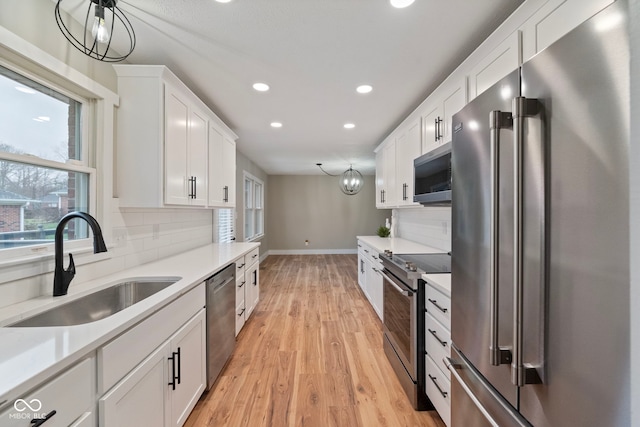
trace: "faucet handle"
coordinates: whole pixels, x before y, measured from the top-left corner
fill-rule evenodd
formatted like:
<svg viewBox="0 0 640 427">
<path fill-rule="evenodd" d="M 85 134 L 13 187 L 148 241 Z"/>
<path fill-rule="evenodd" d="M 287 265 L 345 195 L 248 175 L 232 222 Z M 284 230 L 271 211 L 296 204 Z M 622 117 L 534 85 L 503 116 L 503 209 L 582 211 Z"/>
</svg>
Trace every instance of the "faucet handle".
<svg viewBox="0 0 640 427">
<path fill-rule="evenodd" d="M 72 254 L 70 252 L 69 254 L 69 267 L 64 271 L 67 273 L 71 274 L 72 278 L 74 276 L 76 271 L 75 269 L 75 265 Z"/>
</svg>

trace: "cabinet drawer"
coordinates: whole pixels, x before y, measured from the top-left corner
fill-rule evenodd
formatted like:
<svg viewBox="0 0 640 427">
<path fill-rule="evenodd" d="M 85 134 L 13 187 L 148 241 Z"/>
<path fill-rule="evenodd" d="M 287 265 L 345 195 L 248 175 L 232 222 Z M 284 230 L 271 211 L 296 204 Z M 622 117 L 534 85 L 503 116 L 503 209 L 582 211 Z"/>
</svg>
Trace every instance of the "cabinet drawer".
<svg viewBox="0 0 640 427">
<path fill-rule="evenodd" d="M 168 331 L 175 331 L 183 325 L 201 309 L 205 306 L 205 285 L 201 284 L 167 306 L 141 322 L 98 350 L 98 394 L 101 395 L 115 385 L 122 378 L 166 340 Z"/>
<path fill-rule="evenodd" d="M 451 320 L 451 301 L 449 297 L 427 284 L 426 289 L 425 306 L 427 311 L 447 329 L 450 330 Z"/>
<path fill-rule="evenodd" d="M 245 269 L 246 265 L 246 261 L 244 256 L 235 260 L 236 270 L 235 274 L 237 280 L 242 277 L 244 276 Z"/>
<path fill-rule="evenodd" d="M 429 356 L 426 356 L 426 373 L 425 384 L 426 393 L 440 416 L 446 425 L 450 427 L 451 411 L 451 394 L 450 392 L 451 388 L 450 381 L 447 379 Z"/>
<path fill-rule="evenodd" d="M 95 358 L 86 359 L 36 390 L 18 398 L 14 401 L 12 406 L 0 415 L 0 425 L 4 427 L 21 427 L 33 425 L 29 422 L 35 418 L 42 418 L 55 410 L 56 412 L 44 425 L 48 427 L 66 427 L 77 421 L 88 411 L 93 411 L 95 395 Z M 93 421 L 93 414 L 89 418 Z"/>
<path fill-rule="evenodd" d="M 450 380 L 450 373 L 443 361 L 443 357 L 450 357 L 451 354 L 450 343 L 451 345 L 450 332 L 429 314 L 425 314 L 426 324 L 425 337 L 426 335 L 425 344 L 427 353 L 441 370 L 446 377 Z"/>
<path fill-rule="evenodd" d="M 255 248 L 247 254 L 245 256 L 246 267 L 252 266 L 254 264 L 259 261 L 259 248 Z"/>
<path fill-rule="evenodd" d="M 239 305 L 241 301 L 244 301 L 245 297 L 246 281 L 243 276 L 242 280 L 237 280 L 236 283 L 236 297 L 235 302 L 237 307 Z"/>
<path fill-rule="evenodd" d="M 243 300 L 236 308 L 236 336 L 237 336 L 243 327 L 245 322 L 245 301 Z"/>
</svg>

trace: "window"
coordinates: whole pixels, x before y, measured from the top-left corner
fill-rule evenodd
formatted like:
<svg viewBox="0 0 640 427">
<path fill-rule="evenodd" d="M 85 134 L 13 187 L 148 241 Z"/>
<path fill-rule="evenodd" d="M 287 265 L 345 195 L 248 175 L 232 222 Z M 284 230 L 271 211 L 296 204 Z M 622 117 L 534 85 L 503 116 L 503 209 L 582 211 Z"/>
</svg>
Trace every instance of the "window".
<svg viewBox="0 0 640 427">
<path fill-rule="evenodd" d="M 96 169 L 88 167 L 86 143 L 85 106 L 89 103 L 58 89 L 53 89 L 7 68 L 0 66 L 0 140 L 0 250 L 52 242 L 56 226 L 60 217 L 73 210 L 90 211 L 90 190 Z M 72 221 L 67 228 L 66 238 L 71 240 L 89 237 L 88 225 L 82 221 Z"/>
<path fill-rule="evenodd" d="M 217 220 L 217 238 L 214 240 L 218 243 L 224 243 L 231 242 L 235 240 L 234 226 L 234 209 L 216 209 L 215 213 Z"/>
<path fill-rule="evenodd" d="M 245 241 L 252 241 L 264 235 L 264 212 L 263 207 L 264 197 L 263 190 L 264 186 L 262 181 L 245 171 L 244 176 L 244 237 Z"/>
</svg>

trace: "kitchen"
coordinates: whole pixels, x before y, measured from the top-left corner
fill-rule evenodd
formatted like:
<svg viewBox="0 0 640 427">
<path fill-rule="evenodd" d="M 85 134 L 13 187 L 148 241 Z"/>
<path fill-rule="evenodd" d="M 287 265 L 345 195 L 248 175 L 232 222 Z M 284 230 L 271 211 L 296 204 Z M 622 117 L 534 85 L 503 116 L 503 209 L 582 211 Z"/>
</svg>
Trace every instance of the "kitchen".
<svg viewBox="0 0 640 427">
<path fill-rule="evenodd" d="M 84 249 L 77 256 L 77 275 L 70 287 L 70 292 L 81 292 L 88 283 L 97 286 L 99 277 L 130 268 L 142 275 L 150 274 L 144 268 L 154 261 L 155 275 L 175 276 L 160 260 L 212 243 L 212 235 L 219 232 L 213 224 L 211 211 L 204 209 L 182 209 L 173 207 L 133 206 L 123 195 L 134 190 L 132 180 L 122 180 L 124 154 L 113 146 L 123 138 L 120 120 L 113 126 L 118 110 L 111 107 L 125 108 L 124 93 L 120 93 L 118 77 L 111 67 L 86 59 L 72 50 L 61 37 L 53 18 L 54 4 L 10 1 L 0 5 L 0 17 L 3 65 L 17 63 L 46 81 L 58 82 L 60 74 L 74 82 L 76 91 L 86 98 L 100 98 L 95 108 L 105 126 L 95 128 L 99 144 L 96 154 L 106 178 L 102 179 L 94 209 L 110 213 L 99 217 L 111 253 L 93 255 Z M 239 241 L 245 241 L 244 229 L 245 217 L 265 215 L 262 241 L 258 222 L 253 233 L 260 243 L 260 256 L 303 253 L 308 250 L 331 248 L 334 253 L 355 253 L 355 235 L 369 236 L 389 216 L 395 235 L 447 252 L 451 249 L 452 221 L 446 208 L 400 208 L 405 202 L 401 191 L 379 199 L 379 190 L 371 176 L 366 174 L 364 190 L 369 203 L 349 208 L 343 207 L 344 203 L 358 203 L 356 197 L 343 196 L 338 190 L 324 192 L 324 180 L 299 171 L 296 176 L 308 176 L 305 186 L 284 175 L 266 173 L 264 168 L 271 168 L 272 156 L 264 152 L 254 155 L 254 159 L 264 159 L 264 163 L 255 163 L 240 150 L 244 141 L 239 139 L 235 179 L 237 213 L 235 234 Z M 443 119 L 442 142 L 452 137 L 451 116 L 455 113 L 458 89 L 464 86 L 463 104 L 503 76 L 502 70 L 525 61 L 559 35 L 544 32 L 544 24 L 557 28 L 573 27 L 605 6 L 594 1 L 581 8 L 574 2 L 550 2 L 527 2 L 509 17 L 498 33 L 488 37 L 459 68 L 451 67 L 443 84 L 429 91 L 428 101 L 417 108 L 405 97 L 403 111 L 392 132 L 380 133 L 371 138 L 369 157 L 369 174 L 373 172 L 373 148 L 390 154 L 375 158 L 383 163 L 393 156 L 418 157 L 397 148 L 415 136 L 414 122 L 432 123 L 430 106 L 439 110 L 434 117 Z M 42 275 L 43 263 L 10 261 L 3 256 L 1 296 L 5 307 L 15 304 L 36 311 L 37 298 L 50 292 L 52 274 Z M 638 240 L 635 223 L 637 216 L 637 188 L 636 147 L 630 143 L 629 169 L 630 179 L 630 257 L 636 253 Z M 265 211 L 240 209 L 247 176 L 254 187 L 263 183 Z M 630 311 L 631 355 L 638 349 L 637 316 L 634 312 L 638 274 L 632 262 L 630 268 Z M 294 222 L 295 217 L 313 217 L 321 207 L 308 209 L 318 204 L 312 192 L 319 192 L 327 203 L 341 207 L 338 213 L 345 215 L 344 221 L 338 216 L 322 222 L 319 214 L 314 220 Z M 630 408 L 637 407 L 639 375 L 631 364 Z M 636 56 L 634 25 L 637 20 L 631 19 L 631 66 L 633 71 Z M 366 224 L 347 216 L 354 208 L 367 212 Z M 284 201 L 289 191 L 302 199 L 298 208 L 286 205 Z M 324 165 L 331 172 L 345 169 L 350 165 L 326 160 Z M 390 180 L 402 179 L 400 172 L 376 167 L 376 173 L 383 170 Z M 338 243 L 334 246 L 318 245 L 329 232 Z M 245 248 L 236 253 L 226 254 L 225 261 L 248 255 Z M 439 144 L 436 130 L 436 138 L 427 138 L 417 134 L 423 144 Z M 46 372 L 29 383 L 29 390 L 45 380 Z M 205 272 L 192 272 L 193 283 L 205 278 Z M 637 3 L 631 0 L 629 16 L 637 17 Z M 634 81 L 631 85 L 631 115 L 635 110 Z M 628 417 L 632 426 L 640 422 L 633 410 Z M 233 131 L 220 126 L 216 129 L 233 139 Z M 319 157 L 302 160 L 315 169 Z M 372 198 L 382 210 L 371 212 Z M 531 39 L 531 33 L 539 29 L 541 37 Z M 635 139 L 635 124 L 631 123 L 631 140 Z M 171 70 L 180 69 L 179 64 L 169 64 Z M 470 79 L 467 84 L 460 83 L 463 75 Z M 432 145 L 419 148 L 423 152 L 432 149 Z M 364 227 L 353 234 L 355 224 Z M 344 242 L 344 236 L 352 236 L 350 242 Z M 507 36 L 520 32 L 521 38 Z M 7 311 L 5 317 L 17 314 Z M 555 8 L 563 12 L 554 15 Z"/>
</svg>

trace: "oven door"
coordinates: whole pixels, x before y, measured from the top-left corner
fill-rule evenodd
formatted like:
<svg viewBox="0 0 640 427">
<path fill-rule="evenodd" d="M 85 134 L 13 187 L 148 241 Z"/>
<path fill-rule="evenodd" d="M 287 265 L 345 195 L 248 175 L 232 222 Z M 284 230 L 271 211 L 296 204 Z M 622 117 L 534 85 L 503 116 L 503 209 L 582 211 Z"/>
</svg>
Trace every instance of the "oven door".
<svg viewBox="0 0 640 427">
<path fill-rule="evenodd" d="M 416 293 L 386 269 L 382 274 L 383 278 L 383 293 L 384 301 L 383 308 L 384 314 L 383 318 L 384 334 L 392 346 L 414 383 L 418 380 L 416 360 L 417 356 L 417 338 Z"/>
</svg>

